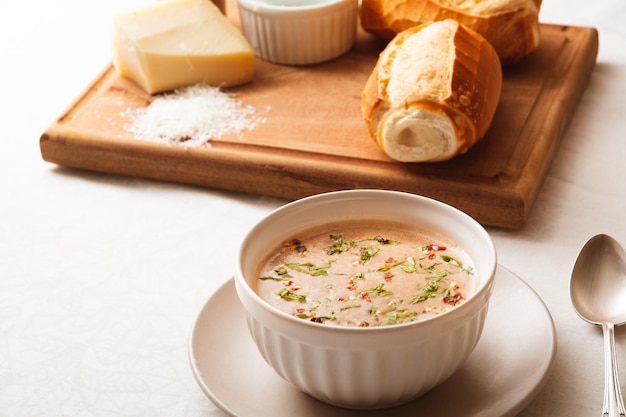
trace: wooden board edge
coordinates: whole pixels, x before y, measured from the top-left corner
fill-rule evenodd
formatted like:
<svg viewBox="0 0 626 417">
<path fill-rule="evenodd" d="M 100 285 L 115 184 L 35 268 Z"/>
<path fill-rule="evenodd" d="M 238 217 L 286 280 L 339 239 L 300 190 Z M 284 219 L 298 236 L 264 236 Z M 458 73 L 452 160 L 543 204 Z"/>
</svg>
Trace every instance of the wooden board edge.
<svg viewBox="0 0 626 417">
<path fill-rule="evenodd" d="M 524 222 L 524 202 L 513 186 L 504 190 L 498 182 L 474 184 L 470 181 L 461 185 L 456 181 L 438 177 L 436 182 L 427 176 L 416 176 L 408 170 L 401 173 L 402 167 L 395 163 L 372 163 L 356 180 L 353 175 L 355 167 L 362 168 L 362 161 L 341 159 L 327 155 L 320 155 L 314 159 L 296 158 L 294 152 L 287 150 L 278 150 L 271 155 L 246 147 L 215 145 L 208 149 L 176 147 L 140 141 L 115 141 L 105 138 L 93 138 L 89 141 L 83 140 L 77 135 L 69 137 L 63 129 L 54 125 L 40 137 L 40 148 L 45 160 L 66 167 L 127 176 L 192 185 L 203 187 L 290 199 L 296 199 L 323 192 L 359 188 L 390 189 L 422 195 L 439 200 L 463 210 L 482 224 L 506 228 L 519 228 Z M 328 164 L 335 164 L 334 181 L 330 184 L 324 171 Z M 463 201 L 468 194 L 472 195 L 473 205 L 469 208 Z M 496 216 L 492 214 L 494 205 L 499 207 Z M 396 178 L 391 185 L 387 178 Z M 325 178 L 317 183 L 316 178 Z M 459 195 L 458 199 L 449 196 Z"/>
<path fill-rule="evenodd" d="M 530 112 L 529 119 L 520 135 L 532 135 L 542 138 L 534 142 L 532 149 L 516 149 L 509 162 L 509 166 L 499 177 L 499 181 L 514 183 L 518 193 L 524 197 L 525 204 L 524 221 L 525 222 L 541 188 L 535 184 L 537 177 L 543 182 L 551 165 L 573 115 L 588 84 L 596 63 L 599 46 L 599 35 L 597 29 L 592 27 L 577 27 L 562 25 L 552 25 L 560 26 L 562 31 L 569 31 L 578 38 L 578 42 L 567 42 L 560 54 L 568 59 L 557 59 L 558 65 L 554 67 L 550 75 L 544 83 L 536 101 L 547 101 L 556 103 L 547 114 L 542 109 Z M 546 129 L 547 125 L 539 122 L 547 119 L 559 122 L 550 124 L 552 130 Z M 564 49 L 576 47 L 575 51 L 564 52 Z M 559 99 L 551 100 L 543 96 L 550 95 Z M 518 172 L 517 178 L 513 178 L 512 172 Z M 562 76 L 566 72 L 570 73 L 568 77 Z M 584 59 L 593 55 L 593 60 Z M 573 86 L 583 86 L 583 88 L 573 88 Z M 521 139 L 520 143 L 529 143 Z M 523 166 L 514 167 L 515 163 Z M 571 74 L 579 74 L 573 78 Z"/>
</svg>

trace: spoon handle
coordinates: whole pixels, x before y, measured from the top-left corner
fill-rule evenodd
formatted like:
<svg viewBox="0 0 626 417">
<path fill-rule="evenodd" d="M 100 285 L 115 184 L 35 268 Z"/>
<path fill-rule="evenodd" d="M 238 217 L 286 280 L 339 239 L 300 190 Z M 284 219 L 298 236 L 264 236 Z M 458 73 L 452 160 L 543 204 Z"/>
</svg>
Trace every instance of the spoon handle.
<svg viewBox="0 0 626 417">
<path fill-rule="evenodd" d="M 605 382 L 603 408 L 603 417 L 625 417 L 625 410 L 620 386 L 615 348 L 614 331 L 614 324 L 610 323 L 603 323 L 602 327 L 604 336 Z"/>
</svg>

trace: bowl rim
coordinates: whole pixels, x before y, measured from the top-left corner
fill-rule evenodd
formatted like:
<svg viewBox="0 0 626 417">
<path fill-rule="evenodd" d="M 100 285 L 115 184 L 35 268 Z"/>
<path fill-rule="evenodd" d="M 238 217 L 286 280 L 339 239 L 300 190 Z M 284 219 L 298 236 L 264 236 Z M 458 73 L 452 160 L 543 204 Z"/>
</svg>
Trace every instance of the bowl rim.
<svg viewBox="0 0 626 417">
<path fill-rule="evenodd" d="M 279 15 L 284 15 L 288 13 L 296 13 L 305 12 L 324 11 L 328 9 L 336 8 L 342 6 L 346 6 L 354 4 L 358 4 L 358 0 L 299 0 L 299 4 L 293 5 L 283 4 L 275 4 L 268 2 L 276 0 L 237 0 L 238 5 L 247 9 L 256 14 Z M 288 1 L 282 0 L 281 3 L 286 3 Z M 308 1 L 310 4 L 301 4 Z"/>
<path fill-rule="evenodd" d="M 467 310 L 475 309 L 479 312 L 482 308 L 476 308 L 477 300 L 486 298 L 487 303 L 492 293 L 498 263 L 495 245 L 485 228 L 474 219 L 466 213 L 448 204 L 429 197 L 400 191 L 372 189 L 351 189 L 349 190 L 331 191 L 313 195 L 292 201 L 275 209 L 266 215 L 253 226 L 244 237 L 239 246 L 237 252 L 234 278 L 239 299 L 247 312 L 248 308 L 241 298 L 244 296 L 251 300 L 266 313 L 299 327 L 308 328 L 318 332 L 324 332 L 328 331 L 338 334 L 359 332 L 363 334 L 396 332 L 405 330 L 410 331 L 414 329 L 440 325 L 446 322 L 455 321 L 457 316 L 473 317 L 474 314 L 468 314 Z M 488 256 L 493 260 L 483 275 L 487 275 L 476 290 L 465 302 L 442 314 L 425 318 L 412 322 L 385 326 L 355 327 L 335 325 L 323 325 L 295 317 L 273 306 L 256 293 L 243 275 L 241 268 L 243 254 L 243 250 L 255 231 L 273 218 L 309 202 L 325 198 L 343 196 L 372 195 L 393 195 L 400 198 L 420 199 L 422 203 L 431 204 L 462 218 L 476 231 L 484 241 L 489 252 Z"/>
</svg>

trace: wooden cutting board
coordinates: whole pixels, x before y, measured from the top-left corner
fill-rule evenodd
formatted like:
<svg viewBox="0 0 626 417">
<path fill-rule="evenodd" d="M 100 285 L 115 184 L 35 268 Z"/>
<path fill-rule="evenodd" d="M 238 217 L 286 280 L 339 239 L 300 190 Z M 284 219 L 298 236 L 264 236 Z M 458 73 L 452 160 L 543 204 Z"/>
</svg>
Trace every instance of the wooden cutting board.
<svg viewBox="0 0 626 417">
<path fill-rule="evenodd" d="M 457 207 L 486 225 L 515 229 L 524 224 L 571 117 L 587 84 L 595 63 L 598 49 L 598 34 L 594 28 L 550 25 L 541 26 L 541 45 L 538 51 L 521 64 L 505 69 L 502 96 L 494 119 L 486 137 L 468 153 L 445 163 L 408 164 L 393 161 L 384 155 L 368 136 L 360 112 L 361 91 L 385 43 L 361 31 L 353 49 L 341 58 L 319 65 L 300 67 L 273 65 L 257 58 L 254 83 L 231 90 L 241 102 L 265 113 L 266 122 L 239 136 L 232 135 L 212 140 L 209 147 L 189 147 L 136 140 L 123 126 L 131 123 L 127 111 L 147 106 L 152 98 L 130 81 L 120 77 L 112 67 L 106 68 L 61 116 L 40 137 L 40 147 L 43 160 L 69 167 L 293 199 L 332 190 L 366 188 L 399 190 L 432 197 Z"/>
</svg>

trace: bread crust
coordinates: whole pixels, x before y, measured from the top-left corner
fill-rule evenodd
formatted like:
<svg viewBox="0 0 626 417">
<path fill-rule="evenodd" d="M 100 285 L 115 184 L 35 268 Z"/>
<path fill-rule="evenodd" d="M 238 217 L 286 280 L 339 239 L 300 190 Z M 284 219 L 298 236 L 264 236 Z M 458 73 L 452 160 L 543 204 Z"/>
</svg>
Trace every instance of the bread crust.
<svg viewBox="0 0 626 417">
<path fill-rule="evenodd" d="M 541 4 L 541 0 L 522 0 L 503 3 L 491 9 L 484 7 L 480 10 L 475 7 L 468 7 L 460 9 L 448 5 L 442 0 L 362 0 L 360 12 L 360 19 L 362 27 L 367 31 L 379 37 L 390 39 L 403 30 L 423 23 L 448 19 L 453 19 L 479 33 L 489 41 L 497 52 L 503 65 L 510 65 L 518 63 L 531 54 L 539 47 L 539 11 Z M 489 0 L 477 0 L 476 3 L 489 3 Z"/>
<path fill-rule="evenodd" d="M 411 95 L 414 99 L 410 102 L 394 102 L 390 101 L 389 80 L 393 77 L 402 77 L 406 75 L 391 72 L 391 62 L 398 57 L 396 52 L 409 37 L 418 35 L 420 31 L 434 23 L 427 23 L 413 27 L 401 32 L 391 40 L 381 55 L 364 86 L 361 105 L 362 115 L 370 136 L 382 150 L 394 159 L 407 162 L 443 161 L 465 152 L 475 145 L 486 133 L 490 125 L 498 105 L 502 86 L 502 67 L 498 56 L 494 49 L 481 35 L 469 28 L 454 21 L 456 29 L 453 34 L 454 56 L 447 95 L 438 99 L 422 95 L 417 85 Z M 400 139 L 395 134 L 389 134 L 389 114 L 401 114 L 408 118 L 417 111 L 423 112 L 441 119 L 447 119 L 455 132 L 447 138 L 446 150 L 436 155 L 422 155 L 418 152 L 391 150 Z M 450 63 L 442 62 L 442 66 Z"/>
</svg>

